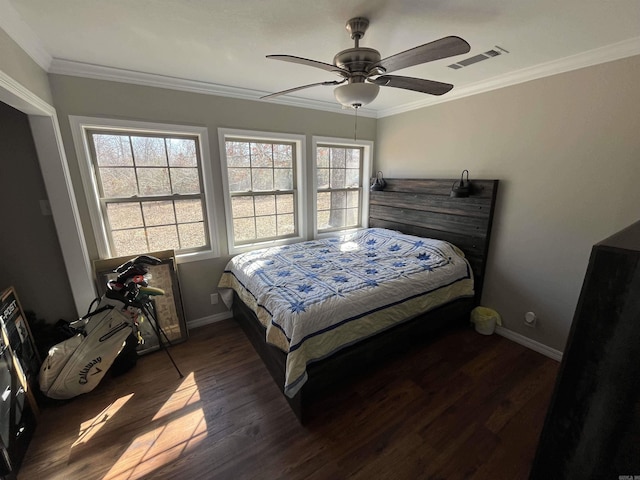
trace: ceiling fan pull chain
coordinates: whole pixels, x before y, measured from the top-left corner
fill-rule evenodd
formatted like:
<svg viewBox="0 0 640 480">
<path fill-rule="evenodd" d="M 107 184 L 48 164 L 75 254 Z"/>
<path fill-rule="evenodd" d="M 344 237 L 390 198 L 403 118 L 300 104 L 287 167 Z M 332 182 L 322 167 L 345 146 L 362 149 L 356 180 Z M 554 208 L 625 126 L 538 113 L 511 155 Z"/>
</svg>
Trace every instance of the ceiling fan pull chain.
<svg viewBox="0 0 640 480">
<path fill-rule="evenodd" d="M 357 127 L 358 113 L 358 109 L 356 106 L 355 111 L 355 117 L 354 134 L 354 141 L 357 141 Z"/>
</svg>

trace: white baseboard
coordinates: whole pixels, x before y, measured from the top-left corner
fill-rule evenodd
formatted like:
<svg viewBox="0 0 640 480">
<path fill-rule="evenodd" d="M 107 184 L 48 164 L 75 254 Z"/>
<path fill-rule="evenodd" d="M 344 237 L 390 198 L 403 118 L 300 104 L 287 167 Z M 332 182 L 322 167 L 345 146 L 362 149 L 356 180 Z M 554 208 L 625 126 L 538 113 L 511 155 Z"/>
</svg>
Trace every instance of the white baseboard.
<svg viewBox="0 0 640 480">
<path fill-rule="evenodd" d="M 232 311 L 227 311 L 229 312 L 224 312 L 188 321 L 187 324 L 187 329 L 190 330 L 210 324 L 225 320 L 233 317 Z"/>
<path fill-rule="evenodd" d="M 552 348 L 518 333 L 500 326 L 497 326 L 495 332 L 497 334 L 515 342 L 550 358 L 559 362 L 562 360 L 563 352 Z"/>
<path fill-rule="evenodd" d="M 547 346 L 513 331 L 500 326 L 496 326 L 495 333 L 539 353 L 559 362 L 562 360 L 563 352 Z M 187 322 L 187 328 L 190 330 L 227 319 L 233 318 L 233 314 L 229 311 L 193 320 Z"/>
</svg>

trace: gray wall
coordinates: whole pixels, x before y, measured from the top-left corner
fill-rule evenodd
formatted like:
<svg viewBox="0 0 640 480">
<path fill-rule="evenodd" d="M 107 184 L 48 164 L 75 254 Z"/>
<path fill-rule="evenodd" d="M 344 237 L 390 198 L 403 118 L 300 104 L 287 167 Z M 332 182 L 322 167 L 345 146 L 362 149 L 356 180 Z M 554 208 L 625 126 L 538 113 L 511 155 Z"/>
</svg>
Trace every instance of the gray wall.
<svg viewBox="0 0 640 480">
<path fill-rule="evenodd" d="M 48 81 L 47 73 L 22 50 L 4 30 L 0 29 L 0 71 L 4 72 L 31 92 L 36 95 L 49 104 L 53 103 Z"/>
<path fill-rule="evenodd" d="M 52 216 L 42 216 L 39 201 L 48 199 L 37 157 L 27 116 L 5 104 L 2 100 L 14 102 L 24 106 L 27 102 L 20 101 L 0 87 L 0 206 L 2 210 L 2 232 L 0 236 L 0 289 L 14 285 L 24 309 L 34 311 L 38 317 L 53 323 L 60 318 L 75 320 L 76 312 Z M 0 28 L 0 71 L 34 95 L 51 105 L 52 97 L 47 74 Z"/>
<path fill-rule="evenodd" d="M 210 294 L 217 291 L 217 283 L 229 258 L 227 244 L 217 129 L 221 127 L 276 132 L 303 134 L 307 136 L 307 160 L 311 160 L 311 135 L 353 138 L 354 126 L 354 116 L 279 105 L 271 103 L 236 99 L 106 81 L 59 75 L 50 75 L 50 81 L 63 139 L 91 259 L 97 259 L 97 250 L 89 219 L 88 212 L 69 124 L 69 115 L 111 117 L 151 122 L 194 125 L 207 127 L 209 134 L 212 168 L 214 176 L 215 202 L 219 236 L 218 241 L 221 247 L 222 258 L 180 264 L 178 270 L 187 320 L 195 320 L 227 311 L 222 304 L 215 306 L 210 305 Z M 360 117 L 358 121 L 358 137 L 364 140 L 375 140 L 376 119 Z"/>
<path fill-rule="evenodd" d="M 14 286 L 24 309 L 34 311 L 38 317 L 53 323 L 61 318 L 71 321 L 75 319 L 75 308 L 52 216 L 42 216 L 39 202 L 47 198 L 28 119 L 26 115 L 5 104 L 0 102 L 0 199 L 2 232 L 0 236 L 0 290 Z"/>
<path fill-rule="evenodd" d="M 526 83 L 378 120 L 376 169 L 384 171 L 385 177 L 431 177 L 454 178 L 465 168 L 470 171 L 470 178 L 496 178 L 501 180 L 483 300 L 484 304 L 501 312 L 507 328 L 558 350 L 563 350 L 573 316 L 592 245 L 640 218 L 640 111 L 640 55 Z M 523 314 L 532 310 L 540 317 L 536 330 L 523 325 Z"/>
<path fill-rule="evenodd" d="M 382 170 L 387 177 L 456 177 L 463 168 L 469 168 L 472 177 L 497 178 L 501 181 L 483 303 L 499 310 L 507 328 L 561 351 L 566 340 L 592 244 L 638 219 L 640 168 L 640 117 L 636 108 L 640 103 L 640 57 L 633 57 L 377 120 L 360 118 L 358 132 L 363 139 L 376 141 L 374 170 Z M 0 69 L 46 101 L 56 105 L 90 252 L 95 259 L 96 253 L 69 129 L 68 115 L 109 116 L 146 121 L 203 125 L 209 128 L 214 173 L 220 172 L 216 128 L 226 127 L 343 137 L 352 136 L 354 119 L 350 116 L 262 103 L 56 75 L 50 75 L 51 94 L 45 73 L 0 29 Z M 210 307 L 208 299 L 229 256 L 225 255 L 219 259 L 183 264 L 179 267 L 188 320 L 193 320 L 224 311 L 223 306 Z M 223 253 L 227 250 L 220 177 L 215 178 L 219 239 Z M 531 309 L 541 317 L 536 330 L 523 327 L 522 315 Z M 43 185 L 37 172 L 21 173 L 21 182 Z M 51 220 L 32 210 L 33 224 Z M 27 265 L 29 271 L 38 267 L 36 262 Z M 7 172 L 4 158 L 0 165 Z"/>
</svg>

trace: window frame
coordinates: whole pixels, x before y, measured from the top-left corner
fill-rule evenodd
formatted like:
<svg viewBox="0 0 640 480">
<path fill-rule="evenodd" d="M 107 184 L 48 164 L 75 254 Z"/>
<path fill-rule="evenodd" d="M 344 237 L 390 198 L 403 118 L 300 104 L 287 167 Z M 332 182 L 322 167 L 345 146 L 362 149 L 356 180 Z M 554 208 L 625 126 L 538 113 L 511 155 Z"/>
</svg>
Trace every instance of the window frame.
<svg viewBox="0 0 640 480">
<path fill-rule="evenodd" d="M 113 254 L 110 243 L 110 233 L 107 229 L 108 222 L 104 215 L 102 207 L 103 202 L 98 184 L 98 174 L 92 158 L 92 143 L 87 136 L 91 133 L 102 132 L 124 133 L 133 136 L 158 136 L 195 137 L 200 154 L 201 193 L 197 195 L 203 197 L 206 211 L 203 220 L 205 231 L 209 245 L 201 250 L 176 253 L 176 262 L 181 263 L 220 257 L 220 250 L 214 202 L 214 190 L 207 128 L 203 127 L 145 122 L 119 119 L 75 116 L 69 116 L 73 140 L 78 160 L 79 167 L 95 240 L 100 259 L 112 258 Z M 165 195 L 162 199 L 169 197 Z"/>
<path fill-rule="evenodd" d="M 307 231 L 306 212 L 307 200 L 305 151 L 306 153 L 306 139 L 305 135 L 256 131 L 225 128 L 219 128 L 218 132 L 220 155 L 221 173 L 224 196 L 225 218 L 227 233 L 228 249 L 230 254 L 241 253 L 259 248 L 289 244 L 305 240 Z M 294 221 L 297 226 L 297 231 L 294 235 L 269 239 L 259 239 L 245 243 L 236 244 L 234 236 L 232 204 L 228 173 L 228 167 L 226 153 L 226 144 L 227 140 L 244 140 L 249 142 L 286 143 L 293 145 L 295 159 L 294 172 L 294 190 L 273 190 L 273 192 L 293 193 L 294 199 Z M 255 197 L 268 194 L 268 192 L 249 192 L 243 195 Z"/>
<path fill-rule="evenodd" d="M 336 236 L 366 228 L 368 228 L 369 210 L 369 181 L 372 175 L 373 142 L 364 140 L 353 140 L 342 138 L 330 137 L 312 136 L 312 178 L 313 186 L 312 190 L 313 216 L 313 234 L 314 238 L 323 238 Z M 355 227 L 349 227 L 327 231 L 319 231 L 317 217 L 318 213 L 317 204 L 318 200 L 317 161 L 317 152 L 319 146 L 330 147 L 362 148 L 360 189 L 361 187 L 360 210 L 360 225 Z"/>
</svg>

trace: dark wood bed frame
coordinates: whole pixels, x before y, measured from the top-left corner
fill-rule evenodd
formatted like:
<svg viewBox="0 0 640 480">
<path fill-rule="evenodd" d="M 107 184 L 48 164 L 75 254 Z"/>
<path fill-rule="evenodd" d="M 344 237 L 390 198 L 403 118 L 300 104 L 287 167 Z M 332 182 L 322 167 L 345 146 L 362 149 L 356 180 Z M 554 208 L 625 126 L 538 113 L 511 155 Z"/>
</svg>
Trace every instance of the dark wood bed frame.
<svg viewBox="0 0 640 480">
<path fill-rule="evenodd" d="M 435 309 L 340 351 L 330 357 L 307 365 L 308 380 L 294 398 L 285 397 L 301 423 L 305 421 L 309 405 L 316 398 L 330 391 L 362 371 L 406 349 L 409 344 L 427 338 L 433 338 L 434 333 L 450 325 L 457 325 L 468 320 L 471 309 L 480 302 L 498 184 L 498 180 L 472 180 L 471 195 L 467 198 L 450 198 L 451 187 L 456 180 L 438 179 L 385 179 L 387 183 L 384 191 L 370 191 L 369 226 L 387 228 L 409 234 L 449 241 L 459 247 L 465 254 L 473 269 L 475 281 L 475 297 L 458 300 Z M 260 324 L 255 314 L 234 294 L 233 314 L 264 363 L 281 391 L 284 385 L 286 354 L 279 349 L 265 342 L 265 328 Z"/>
</svg>

